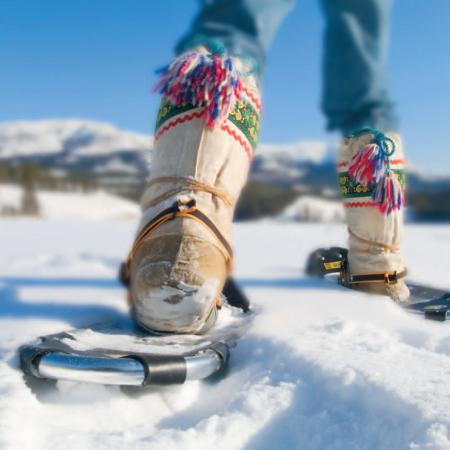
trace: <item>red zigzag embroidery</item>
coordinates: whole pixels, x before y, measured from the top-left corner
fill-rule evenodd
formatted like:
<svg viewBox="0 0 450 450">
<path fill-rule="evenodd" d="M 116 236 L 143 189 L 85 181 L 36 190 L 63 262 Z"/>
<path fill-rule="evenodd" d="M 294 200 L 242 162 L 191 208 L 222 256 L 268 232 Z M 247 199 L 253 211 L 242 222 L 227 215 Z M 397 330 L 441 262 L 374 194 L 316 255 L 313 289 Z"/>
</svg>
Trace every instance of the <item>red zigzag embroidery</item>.
<svg viewBox="0 0 450 450">
<path fill-rule="evenodd" d="M 169 123 L 161 127 L 157 132 L 155 136 L 155 143 L 164 133 L 177 125 L 190 121 L 196 118 L 200 118 L 204 116 L 205 112 L 205 110 L 200 110 L 202 111 L 197 111 L 186 115 L 181 117 L 177 117 L 176 119 Z"/>
<path fill-rule="evenodd" d="M 374 207 L 376 206 L 375 202 L 369 201 L 365 201 L 367 202 L 358 202 L 344 203 L 344 207 L 347 208 L 369 207 Z"/>
<path fill-rule="evenodd" d="M 185 115 L 182 117 L 177 117 L 176 119 L 160 128 L 157 132 L 155 136 L 155 143 L 166 132 L 177 125 L 185 123 L 195 119 L 203 117 L 205 111 L 204 110 Z M 227 125 L 228 124 L 223 123 L 220 128 L 236 140 L 244 149 L 250 162 L 253 158 L 253 154 L 252 150 L 246 141 Z"/>
<path fill-rule="evenodd" d="M 253 157 L 253 153 L 250 147 L 247 142 L 244 141 L 241 136 L 240 136 L 225 123 L 221 124 L 221 129 L 226 132 L 231 136 L 238 142 L 239 142 L 244 149 L 250 162 L 252 162 L 251 161 Z"/>
<path fill-rule="evenodd" d="M 254 104 L 257 108 L 258 112 L 261 113 L 262 107 L 261 103 L 258 100 L 247 88 L 243 87 L 242 89 L 245 94 Z"/>
</svg>

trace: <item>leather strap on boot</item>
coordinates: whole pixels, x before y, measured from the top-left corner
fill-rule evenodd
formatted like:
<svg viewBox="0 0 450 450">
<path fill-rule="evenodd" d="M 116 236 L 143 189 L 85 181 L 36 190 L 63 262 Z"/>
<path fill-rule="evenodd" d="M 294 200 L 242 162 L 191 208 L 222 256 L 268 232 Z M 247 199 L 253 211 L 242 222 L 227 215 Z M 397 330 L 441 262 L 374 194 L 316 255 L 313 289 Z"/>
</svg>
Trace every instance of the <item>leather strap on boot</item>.
<svg viewBox="0 0 450 450">
<path fill-rule="evenodd" d="M 378 273 L 374 273 L 358 275 L 350 275 L 348 278 L 347 284 L 351 285 L 367 283 L 385 283 L 386 285 L 390 285 L 395 284 L 399 281 L 407 276 L 407 270 L 405 269 L 399 272 L 395 271 L 394 272 Z"/>
<path fill-rule="evenodd" d="M 147 224 L 141 231 L 137 237 L 129 254 L 126 260 L 122 265 L 120 273 L 120 278 L 125 286 L 129 286 L 130 280 L 130 270 L 132 260 L 145 239 L 161 225 L 171 220 L 178 218 L 189 218 L 203 224 L 215 237 L 221 245 L 224 251 L 224 254 L 230 273 L 232 268 L 232 261 L 233 253 L 232 248 L 219 229 L 209 217 L 197 209 L 195 198 L 185 202 L 179 199 L 170 207 L 162 211 L 151 220 Z"/>
<path fill-rule="evenodd" d="M 356 274 L 350 275 L 348 268 L 348 261 L 346 258 L 338 262 L 339 266 L 339 270 L 340 280 L 343 285 L 350 287 L 354 285 L 370 283 L 384 283 L 387 287 L 394 284 L 398 283 L 402 279 L 406 278 L 408 272 L 406 268 L 400 271 L 386 272 L 381 272 L 362 274 Z"/>
<path fill-rule="evenodd" d="M 322 248 L 311 253 L 307 263 L 306 272 L 310 275 L 322 277 L 328 274 L 339 274 L 340 283 L 346 286 L 350 287 L 354 285 L 366 283 L 384 283 L 387 287 L 396 284 L 407 276 L 407 268 L 400 271 L 386 272 L 377 272 L 362 274 L 355 274 L 351 275 L 349 272 L 348 257 L 348 249 L 339 247 L 333 247 L 331 248 Z"/>
</svg>

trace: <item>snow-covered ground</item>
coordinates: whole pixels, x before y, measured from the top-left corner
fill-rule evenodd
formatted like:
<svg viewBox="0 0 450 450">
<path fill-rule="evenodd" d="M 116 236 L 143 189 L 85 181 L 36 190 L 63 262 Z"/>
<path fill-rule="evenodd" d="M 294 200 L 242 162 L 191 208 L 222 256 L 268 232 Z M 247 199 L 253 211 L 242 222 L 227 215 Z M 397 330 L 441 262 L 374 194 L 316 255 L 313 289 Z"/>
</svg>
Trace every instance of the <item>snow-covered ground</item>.
<svg viewBox="0 0 450 450">
<path fill-rule="evenodd" d="M 286 221 L 309 222 L 334 223 L 344 222 L 345 218 L 345 212 L 341 201 L 325 199 L 319 197 L 309 196 L 301 196 L 285 208 L 279 216 L 279 219 Z"/>
<path fill-rule="evenodd" d="M 117 388 L 64 382 L 51 389 L 36 386 L 33 393 L 26 385 L 17 366 L 16 348 L 37 336 L 124 316 L 127 312 L 123 291 L 115 279 L 117 265 L 130 246 L 135 225 L 133 221 L 84 222 L 80 220 L 58 221 L 11 219 L 0 222 L 0 417 L 0 448 L 5 450 L 156 449 L 346 449 L 448 449 L 450 443 L 450 324 L 430 322 L 405 312 L 386 299 L 365 296 L 305 277 L 302 272 L 306 255 L 315 247 L 345 243 L 345 227 L 341 225 L 298 224 L 265 222 L 236 225 L 236 276 L 253 301 L 256 316 L 251 330 L 232 354 L 228 376 L 219 382 L 192 382 L 183 386 L 129 393 Z M 449 267 L 450 226 L 408 226 L 406 253 L 414 279 L 450 288 Z"/>
<path fill-rule="evenodd" d="M 116 219 L 134 219 L 138 217 L 140 212 L 140 208 L 138 204 L 122 197 L 117 196 L 101 190 L 96 190 L 88 193 L 80 192 L 68 192 L 40 190 L 36 192 L 36 197 L 39 207 L 39 217 L 47 219 L 66 219 L 71 218 L 92 221 Z M 0 211 L 7 209 L 20 212 L 23 193 L 23 189 L 20 186 L 11 184 L 0 184 Z"/>
</svg>

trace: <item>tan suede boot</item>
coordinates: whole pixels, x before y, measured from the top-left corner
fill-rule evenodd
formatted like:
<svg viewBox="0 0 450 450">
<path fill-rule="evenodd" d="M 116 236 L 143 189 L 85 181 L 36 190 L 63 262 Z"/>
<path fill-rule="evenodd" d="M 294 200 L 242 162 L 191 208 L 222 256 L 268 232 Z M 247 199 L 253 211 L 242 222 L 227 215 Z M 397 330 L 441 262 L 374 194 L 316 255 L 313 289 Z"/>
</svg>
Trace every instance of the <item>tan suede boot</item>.
<svg viewBox="0 0 450 450">
<path fill-rule="evenodd" d="M 341 145 L 337 167 L 338 171 L 340 192 L 343 198 L 346 213 L 349 235 L 348 274 L 347 281 L 351 287 L 375 293 L 388 295 L 396 301 L 404 302 L 408 299 L 409 291 L 405 283 L 406 269 L 399 249 L 403 234 L 403 215 L 405 179 L 404 174 L 404 159 L 400 135 L 393 133 L 384 134 L 374 129 L 363 129 L 344 139 Z"/>
<path fill-rule="evenodd" d="M 131 278 L 130 298 L 135 317 L 140 324 L 152 331 L 179 333 L 194 333 L 203 332 L 214 323 L 222 289 L 232 265 L 232 222 L 235 206 L 247 178 L 249 167 L 258 138 L 260 108 L 259 93 L 255 78 L 251 75 L 241 72 L 245 68 L 240 60 L 223 55 L 210 54 L 203 48 L 182 54 L 175 60 L 162 77 L 160 85 L 163 97 L 157 120 L 151 167 L 151 174 L 141 201 L 143 212 L 135 243 L 128 260 L 128 270 Z"/>
</svg>

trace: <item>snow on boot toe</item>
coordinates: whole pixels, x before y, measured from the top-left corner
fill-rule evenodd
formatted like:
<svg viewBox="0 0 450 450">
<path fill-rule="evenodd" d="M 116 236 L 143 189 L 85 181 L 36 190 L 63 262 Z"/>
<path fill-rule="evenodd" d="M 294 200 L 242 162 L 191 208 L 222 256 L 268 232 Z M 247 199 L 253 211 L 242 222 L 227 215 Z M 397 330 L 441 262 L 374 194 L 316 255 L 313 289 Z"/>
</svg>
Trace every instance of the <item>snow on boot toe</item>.
<svg viewBox="0 0 450 450">
<path fill-rule="evenodd" d="M 399 281 L 396 283 L 388 286 L 383 283 L 371 283 L 363 284 L 363 283 L 353 286 L 354 289 L 377 295 L 383 295 L 391 297 L 392 300 L 399 303 L 407 303 L 410 296 L 410 292 L 409 289 L 404 281 Z"/>
<path fill-rule="evenodd" d="M 144 243 L 134 259 L 131 283 L 133 296 L 132 301 L 136 317 L 141 325 L 153 331 L 181 333 L 195 333 L 202 329 L 221 292 L 227 273 L 227 265 L 223 254 L 210 242 L 201 240 L 194 236 L 188 235 L 168 235 L 154 239 L 150 239 Z"/>
</svg>

